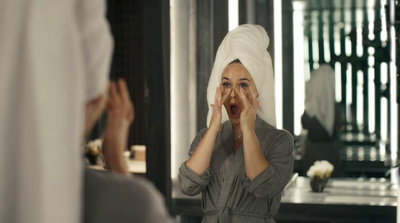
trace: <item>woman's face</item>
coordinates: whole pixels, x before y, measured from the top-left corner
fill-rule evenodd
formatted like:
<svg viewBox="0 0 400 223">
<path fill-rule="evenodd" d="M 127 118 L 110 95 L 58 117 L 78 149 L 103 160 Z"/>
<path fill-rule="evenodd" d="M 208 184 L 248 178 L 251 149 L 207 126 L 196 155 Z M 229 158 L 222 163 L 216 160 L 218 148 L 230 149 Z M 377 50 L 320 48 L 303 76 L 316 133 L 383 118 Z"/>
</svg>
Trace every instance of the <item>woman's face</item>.
<svg viewBox="0 0 400 223">
<path fill-rule="evenodd" d="M 240 114 L 244 107 L 243 102 L 239 95 L 241 88 L 246 96 L 250 103 L 253 103 L 252 94 L 251 96 L 250 86 L 256 93 L 258 95 L 254 81 L 248 70 L 242 64 L 238 63 L 234 63 L 227 66 L 223 72 L 220 87 L 222 95 L 230 90 L 229 95 L 224 104 L 225 108 L 232 123 L 240 123 Z"/>
</svg>

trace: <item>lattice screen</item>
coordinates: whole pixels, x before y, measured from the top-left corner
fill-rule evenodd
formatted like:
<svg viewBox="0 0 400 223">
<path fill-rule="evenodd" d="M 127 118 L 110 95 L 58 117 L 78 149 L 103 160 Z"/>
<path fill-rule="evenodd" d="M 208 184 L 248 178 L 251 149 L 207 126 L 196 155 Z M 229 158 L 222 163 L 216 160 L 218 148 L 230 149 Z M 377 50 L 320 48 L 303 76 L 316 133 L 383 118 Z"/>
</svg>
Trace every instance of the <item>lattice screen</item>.
<svg viewBox="0 0 400 223">
<path fill-rule="evenodd" d="M 385 9 L 381 6 L 380 1 L 316 1 L 309 1 L 306 10 L 300 10 L 295 7 L 294 22 L 295 29 L 302 30 L 304 35 L 296 40 L 296 35 L 302 35 L 295 32 L 295 48 L 304 44 L 303 55 L 300 59 L 295 57 L 298 63 L 305 63 L 304 70 L 294 74 L 303 75 L 303 81 L 308 80 L 311 71 L 318 68 L 320 64 L 329 63 L 335 69 L 336 101 L 342 104 L 345 110 L 346 122 L 346 131 L 381 138 L 387 137 L 389 112 L 388 103 L 389 53 L 387 28 L 384 18 Z M 304 97 L 298 96 L 295 89 L 295 99 L 304 102 Z M 295 115 L 300 113 L 303 111 L 296 111 Z M 298 80 L 302 78 L 294 76 Z M 300 123 L 296 123 L 298 129 Z M 302 19 L 301 22 L 295 19 Z"/>
</svg>

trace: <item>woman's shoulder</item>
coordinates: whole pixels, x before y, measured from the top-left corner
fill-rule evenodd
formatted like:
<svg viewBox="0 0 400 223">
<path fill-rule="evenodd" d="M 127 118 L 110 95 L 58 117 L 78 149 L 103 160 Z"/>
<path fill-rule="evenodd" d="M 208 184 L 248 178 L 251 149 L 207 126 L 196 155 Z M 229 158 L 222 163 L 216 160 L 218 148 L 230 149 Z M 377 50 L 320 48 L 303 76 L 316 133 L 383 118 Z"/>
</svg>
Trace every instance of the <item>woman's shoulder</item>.
<svg viewBox="0 0 400 223">
<path fill-rule="evenodd" d="M 271 139 L 275 139 L 273 140 L 278 142 L 285 141 L 293 141 L 293 137 L 291 133 L 288 131 L 284 129 L 278 129 L 275 127 L 269 124 L 263 120 L 259 118 L 257 118 L 256 123 L 256 134 L 260 136 L 258 137 L 261 138 L 265 140 L 271 141 Z"/>
</svg>

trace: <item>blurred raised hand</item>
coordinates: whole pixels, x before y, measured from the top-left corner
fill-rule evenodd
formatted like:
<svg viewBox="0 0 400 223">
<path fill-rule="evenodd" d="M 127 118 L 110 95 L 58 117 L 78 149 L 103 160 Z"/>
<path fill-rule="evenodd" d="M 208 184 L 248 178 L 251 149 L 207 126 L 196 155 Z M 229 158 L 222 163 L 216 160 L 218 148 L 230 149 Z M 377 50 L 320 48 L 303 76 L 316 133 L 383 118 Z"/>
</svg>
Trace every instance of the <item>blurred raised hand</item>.
<svg viewBox="0 0 400 223">
<path fill-rule="evenodd" d="M 129 95 L 128 87 L 123 79 L 119 79 L 117 83 L 113 82 L 110 83 L 109 92 L 109 96 L 106 108 L 107 108 L 108 116 L 105 132 L 103 138 L 102 152 L 105 159 L 106 164 L 111 170 L 125 175 L 129 175 L 129 171 L 124 159 L 123 154 L 127 148 L 129 128 L 134 119 L 134 107 Z"/>
</svg>

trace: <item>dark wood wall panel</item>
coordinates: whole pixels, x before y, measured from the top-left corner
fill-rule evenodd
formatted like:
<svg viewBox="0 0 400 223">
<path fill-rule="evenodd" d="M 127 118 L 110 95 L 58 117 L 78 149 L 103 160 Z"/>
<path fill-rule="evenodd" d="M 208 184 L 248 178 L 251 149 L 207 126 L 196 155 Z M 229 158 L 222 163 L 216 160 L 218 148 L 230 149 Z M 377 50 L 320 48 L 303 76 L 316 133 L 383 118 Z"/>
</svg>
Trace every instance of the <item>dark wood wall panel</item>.
<svg viewBox="0 0 400 223">
<path fill-rule="evenodd" d="M 117 0 L 119 1 L 107 0 L 108 7 L 107 14 L 114 40 L 114 50 L 110 74 L 110 80 L 116 80 L 123 77 L 126 81 L 129 89 L 130 96 L 135 106 L 135 119 L 130 128 L 128 145 L 145 145 L 145 111 L 144 94 L 143 55 L 144 50 L 143 45 L 143 0 Z"/>
<path fill-rule="evenodd" d="M 153 182 L 157 188 L 165 197 L 167 206 L 171 208 L 171 164 L 170 107 L 170 12 L 169 1 L 155 0 L 146 0 L 144 6 L 144 29 L 143 34 L 145 50 L 143 54 L 144 62 L 145 90 L 145 125 L 146 133 L 145 137 L 146 141 L 146 164 L 147 170 L 146 177 Z"/>
<path fill-rule="evenodd" d="M 138 144 L 146 145 L 146 165 L 147 169 L 146 176 L 166 198 L 166 203 L 169 204 L 171 199 L 170 158 L 170 47 L 169 29 L 170 25 L 169 12 L 169 1 L 155 0 L 108 0 L 108 11 L 107 15 L 115 42 L 115 46 L 110 76 L 113 81 L 119 78 L 126 79 L 130 92 L 131 98 L 135 106 L 135 120 L 130 130 L 129 137 L 129 145 Z"/>
</svg>

